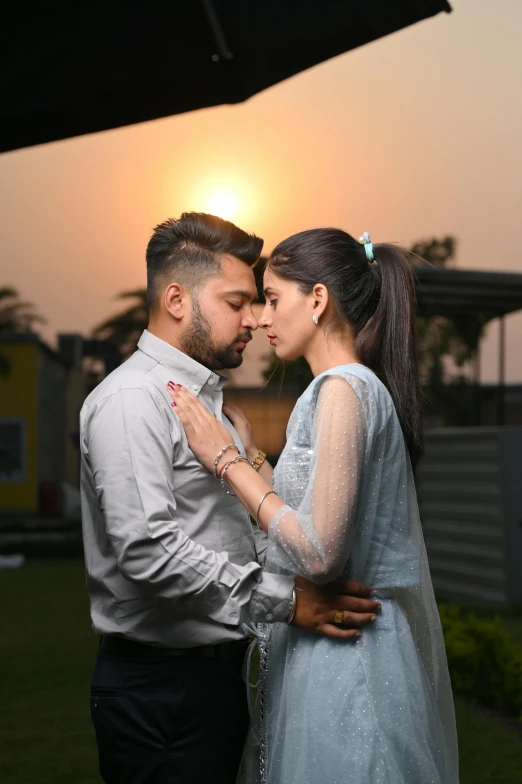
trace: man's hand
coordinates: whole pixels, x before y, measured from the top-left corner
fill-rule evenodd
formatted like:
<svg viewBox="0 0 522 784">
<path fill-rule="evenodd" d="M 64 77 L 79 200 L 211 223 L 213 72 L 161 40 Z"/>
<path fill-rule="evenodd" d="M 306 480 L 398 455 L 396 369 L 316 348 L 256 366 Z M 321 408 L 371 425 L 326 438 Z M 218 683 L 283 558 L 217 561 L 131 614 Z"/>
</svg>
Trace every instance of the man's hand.
<svg viewBox="0 0 522 784">
<path fill-rule="evenodd" d="M 222 410 L 225 415 L 230 421 L 239 435 L 249 459 L 252 460 L 256 457 L 258 450 L 253 437 L 252 427 L 245 413 L 238 407 L 224 401 Z"/>
<path fill-rule="evenodd" d="M 379 602 L 369 599 L 372 589 L 354 580 L 337 580 L 326 586 L 319 586 L 298 575 L 295 579 L 296 589 L 296 609 L 292 625 L 334 638 L 343 639 L 357 639 L 361 634 L 359 628 L 375 621 L 377 612 L 382 608 Z M 343 625 L 335 624 L 336 611 L 343 611 Z"/>
</svg>

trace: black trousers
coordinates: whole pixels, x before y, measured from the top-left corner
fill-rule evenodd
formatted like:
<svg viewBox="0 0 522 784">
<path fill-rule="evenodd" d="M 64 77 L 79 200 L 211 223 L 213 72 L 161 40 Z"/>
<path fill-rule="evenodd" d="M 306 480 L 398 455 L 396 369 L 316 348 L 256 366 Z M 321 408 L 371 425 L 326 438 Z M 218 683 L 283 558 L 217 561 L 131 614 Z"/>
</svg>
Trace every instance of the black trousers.
<svg viewBox="0 0 522 784">
<path fill-rule="evenodd" d="M 166 657 L 150 659 L 135 659 L 99 651 L 91 683 L 91 713 L 98 745 L 100 774 L 107 784 L 234 784 L 248 727 L 248 714 L 245 685 L 238 670 L 227 662 L 212 658 Z"/>
</svg>

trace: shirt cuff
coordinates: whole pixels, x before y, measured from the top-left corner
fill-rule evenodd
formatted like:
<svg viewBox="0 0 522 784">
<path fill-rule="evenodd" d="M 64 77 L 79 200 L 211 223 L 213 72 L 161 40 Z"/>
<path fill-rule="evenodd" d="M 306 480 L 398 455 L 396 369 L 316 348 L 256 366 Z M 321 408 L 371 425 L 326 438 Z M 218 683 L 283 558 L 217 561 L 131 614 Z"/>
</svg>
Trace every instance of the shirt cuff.
<svg viewBox="0 0 522 784">
<path fill-rule="evenodd" d="M 294 577 L 263 572 L 260 581 L 252 593 L 250 601 L 246 609 L 249 616 L 248 621 L 255 623 L 262 623 L 285 622 L 289 617 L 292 605 L 292 596 L 295 585 Z"/>
</svg>

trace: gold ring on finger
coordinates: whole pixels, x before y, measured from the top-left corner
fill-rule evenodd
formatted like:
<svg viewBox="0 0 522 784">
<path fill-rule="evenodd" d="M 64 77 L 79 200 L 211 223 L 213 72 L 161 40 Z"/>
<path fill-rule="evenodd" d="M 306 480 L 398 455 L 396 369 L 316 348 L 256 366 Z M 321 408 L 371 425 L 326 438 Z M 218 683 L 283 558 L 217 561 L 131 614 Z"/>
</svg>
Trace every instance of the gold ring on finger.
<svg viewBox="0 0 522 784">
<path fill-rule="evenodd" d="M 334 623 L 337 624 L 343 624 L 344 620 L 344 611 L 342 610 L 336 610 L 335 612 L 334 619 Z"/>
</svg>

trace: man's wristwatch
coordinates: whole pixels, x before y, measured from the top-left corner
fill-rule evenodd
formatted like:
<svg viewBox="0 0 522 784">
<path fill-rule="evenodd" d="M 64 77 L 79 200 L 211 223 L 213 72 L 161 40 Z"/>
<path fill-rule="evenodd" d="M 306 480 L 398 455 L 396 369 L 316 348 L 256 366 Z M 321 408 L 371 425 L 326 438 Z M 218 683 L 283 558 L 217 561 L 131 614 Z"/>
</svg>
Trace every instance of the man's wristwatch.
<svg viewBox="0 0 522 784">
<path fill-rule="evenodd" d="M 257 473 L 266 459 L 266 454 L 262 451 L 260 450 L 259 449 L 255 458 L 251 463 L 252 466 Z"/>
</svg>

